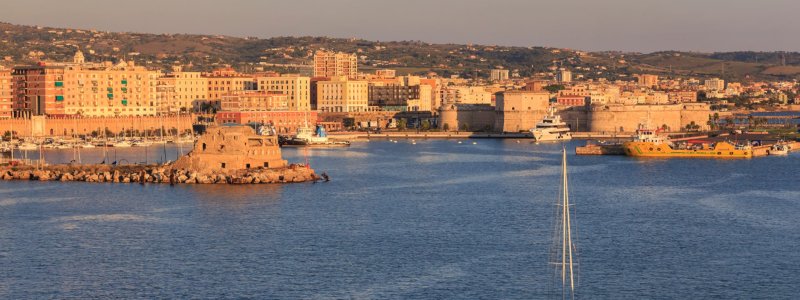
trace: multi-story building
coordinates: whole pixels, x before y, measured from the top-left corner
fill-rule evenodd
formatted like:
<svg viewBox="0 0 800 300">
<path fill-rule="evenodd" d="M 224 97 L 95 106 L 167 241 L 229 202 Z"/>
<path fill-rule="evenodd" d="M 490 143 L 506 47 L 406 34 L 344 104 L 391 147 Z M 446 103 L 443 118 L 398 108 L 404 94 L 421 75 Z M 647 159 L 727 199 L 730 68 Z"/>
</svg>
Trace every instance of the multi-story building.
<svg viewBox="0 0 800 300">
<path fill-rule="evenodd" d="M 114 65 L 109 62 L 99 64 L 85 63 L 79 51 L 72 63 L 41 63 L 35 66 L 23 66 L 14 68 L 13 76 L 14 93 L 13 105 L 14 115 L 19 116 L 44 115 L 52 116 L 65 115 L 104 116 L 124 116 L 153 115 L 157 114 L 156 82 L 159 72 L 136 66 L 133 62 L 124 62 Z"/>
<path fill-rule="evenodd" d="M 224 95 L 233 92 L 251 89 L 254 85 L 254 80 L 253 76 L 236 72 L 233 68 L 221 68 L 215 70 L 210 73 L 203 74 L 203 77 L 207 79 L 208 85 L 207 89 L 208 91 L 207 99 L 212 102 L 220 101 Z"/>
<path fill-rule="evenodd" d="M 404 111 L 408 110 L 409 100 L 420 100 L 420 86 L 418 85 L 413 86 L 399 85 L 369 85 L 368 105 L 372 107 L 378 107 L 382 110 L 389 111 Z"/>
<path fill-rule="evenodd" d="M 288 109 L 291 111 L 311 111 L 311 78 L 297 75 L 283 75 L 285 76 L 271 77 L 260 77 L 256 78 L 258 91 L 264 91 L 286 95 L 288 99 Z"/>
<path fill-rule="evenodd" d="M 172 72 L 158 79 L 158 85 L 169 87 L 170 86 L 174 87 L 174 94 L 172 98 L 160 99 L 162 111 L 170 113 L 185 111 L 197 111 L 204 110 L 204 105 L 208 104 L 208 78 L 202 77 L 200 72 L 184 72 L 177 66 Z"/>
<path fill-rule="evenodd" d="M 288 99 L 287 95 L 279 93 L 275 93 L 264 91 L 235 91 L 222 96 L 220 105 L 221 107 L 221 111 L 228 112 L 259 111 L 289 111 Z"/>
<path fill-rule="evenodd" d="M 674 103 L 676 103 L 697 102 L 697 92 L 695 91 L 673 91 L 666 93 L 668 94 L 669 102 Z"/>
<path fill-rule="evenodd" d="M 390 69 L 379 69 L 381 70 L 376 70 L 375 73 L 376 77 L 383 78 L 392 78 L 396 77 L 396 70 Z"/>
<path fill-rule="evenodd" d="M 421 87 L 428 86 L 430 90 L 429 100 L 430 104 L 430 111 L 438 111 L 441 105 L 441 96 L 440 87 L 441 85 L 437 79 L 420 79 L 420 83 Z M 424 90 L 421 90 L 421 101 L 425 101 L 425 94 Z"/>
<path fill-rule="evenodd" d="M 568 83 L 572 81 L 572 75 L 571 71 L 564 69 L 560 69 L 556 74 L 556 81 L 560 83 Z"/>
<path fill-rule="evenodd" d="M 725 81 L 721 79 L 717 78 L 712 78 L 704 81 L 704 86 L 705 90 L 710 91 L 723 91 L 725 88 Z"/>
<path fill-rule="evenodd" d="M 441 94 L 441 100 L 443 104 L 448 103 L 471 104 L 492 104 L 492 94 L 483 87 L 475 86 L 448 86 L 442 88 L 440 92 Z"/>
<path fill-rule="evenodd" d="M 501 81 L 508 80 L 509 78 L 509 70 L 505 69 L 492 69 L 490 72 L 490 81 Z"/>
<path fill-rule="evenodd" d="M 653 87 L 658 85 L 658 77 L 657 75 L 647 74 L 642 74 L 637 76 L 637 81 L 638 85 L 645 87 Z"/>
<path fill-rule="evenodd" d="M 11 70 L 0 68 L 0 119 L 11 119 L 13 110 L 12 107 L 12 81 Z"/>
<path fill-rule="evenodd" d="M 349 80 L 345 77 L 336 77 L 329 80 L 316 82 L 317 110 L 324 112 L 353 112 L 368 111 L 368 102 L 369 96 L 368 81 Z"/>
<path fill-rule="evenodd" d="M 314 77 L 332 77 L 345 76 L 352 79 L 356 78 L 358 72 L 357 67 L 357 57 L 353 54 L 348 54 L 340 52 L 324 51 L 320 50 L 315 53 L 314 58 Z"/>
</svg>

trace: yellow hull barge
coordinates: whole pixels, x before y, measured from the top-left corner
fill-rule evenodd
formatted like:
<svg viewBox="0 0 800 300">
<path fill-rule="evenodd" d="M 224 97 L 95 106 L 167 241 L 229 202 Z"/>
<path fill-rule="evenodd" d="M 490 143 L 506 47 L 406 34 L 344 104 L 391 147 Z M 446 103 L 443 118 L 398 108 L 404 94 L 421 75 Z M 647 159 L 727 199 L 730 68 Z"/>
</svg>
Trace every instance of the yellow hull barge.
<svg viewBox="0 0 800 300">
<path fill-rule="evenodd" d="M 623 148 L 626 155 L 636 157 L 650 157 L 675 158 L 753 158 L 753 152 L 751 146 L 736 146 L 727 142 L 721 141 L 708 148 L 702 147 L 689 147 L 686 149 L 673 149 L 673 147 L 665 143 L 655 143 L 647 141 L 632 141 L 623 143 Z"/>
</svg>

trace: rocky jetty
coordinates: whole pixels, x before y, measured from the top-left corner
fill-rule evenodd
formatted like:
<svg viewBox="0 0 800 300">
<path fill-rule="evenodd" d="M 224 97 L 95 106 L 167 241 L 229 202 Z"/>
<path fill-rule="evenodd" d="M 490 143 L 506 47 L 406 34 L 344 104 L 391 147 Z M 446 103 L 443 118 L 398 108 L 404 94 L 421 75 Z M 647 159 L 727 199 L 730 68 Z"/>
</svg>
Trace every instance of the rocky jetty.
<svg viewBox="0 0 800 300">
<path fill-rule="evenodd" d="M 99 165 L 52 165 L 39 168 L 30 166 L 0 167 L 0 180 L 66 181 L 125 183 L 203 184 L 256 184 L 279 183 L 296 183 L 320 180 L 321 178 L 315 174 L 314 170 L 304 165 L 291 165 L 281 168 L 261 168 L 224 172 L 207 172 L 201 173 L 189 170 L 172 168 L 168 165 L 139 165 L 121 166 Z"/>
</svg>

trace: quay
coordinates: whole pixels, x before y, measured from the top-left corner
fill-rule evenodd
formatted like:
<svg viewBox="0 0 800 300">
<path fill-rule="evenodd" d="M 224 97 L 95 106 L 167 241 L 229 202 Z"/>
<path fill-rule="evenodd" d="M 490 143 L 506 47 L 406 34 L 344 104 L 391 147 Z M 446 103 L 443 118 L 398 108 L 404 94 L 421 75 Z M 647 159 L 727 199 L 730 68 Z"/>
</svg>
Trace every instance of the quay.
<svg viewBox="0 0 800 300">
<path fill-rule="evenodd" d="M 337 140 L 356 140 L 383 139 L 456 139 L 479 138 L 518 139 L 532 139 L 533 137 L 529 132 L 511 133 L 466 132 L 462 131 L 452 131 L 448 132 L 434 131 L 393 131 L 380 133 L 362 132 L 335 132 L 329 133 L 329 138 Z M 633 137 L 633 133 L 581 132 L 574 132 L 572 135 L 573 139 L 629 139 Z"/>
</svg>

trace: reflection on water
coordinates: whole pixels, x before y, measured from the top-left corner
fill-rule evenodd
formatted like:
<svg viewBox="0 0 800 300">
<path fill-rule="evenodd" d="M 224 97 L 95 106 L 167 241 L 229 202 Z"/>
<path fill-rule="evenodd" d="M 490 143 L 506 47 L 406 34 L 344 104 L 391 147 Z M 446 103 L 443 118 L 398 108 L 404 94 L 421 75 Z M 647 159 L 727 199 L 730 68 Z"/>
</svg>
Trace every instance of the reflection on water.
<svg viewBox="0 0 800 300">
<path fill-rule="evenodd" d="M 0 298 L 256 298 L 301 299 L 313 298 L 516 299 L 546 298 L 552 273 L 547 264 L 553 206 L 558 197 L 560 144 L 535 144 L 491 139 L 459 144 L 454 140 L 419 140 L 415 143 L 379 141 L 355 143 L 349 148 L 323 149 L 283 149 L 289 162 L 309 162 L 317 171 L 331 174 L 331 183 L 277 185 L 153 185 L 63 182 L 0 182 Z M 579 296 L 597 299 L 794 298 L 800 278 L 800 253 L 790 250 L 800 246 L 796 217 L 800 212 L 800 192 L 794 175 L 800 166 L 800 154 L 735 161 L 703 160 L 648 160 L 614 156 L 570 156 L 571 201 L 574 205 L 580 263 Z M 117 160 L 140 161 L 163 156 L 164 147 L 117 149 Z M 73 158 L 71 150 L 54 150 L 44 153 L 49 162 L 67 162 Z M 102 161 L 102 148 L 82 151 L 83 160 Z M 180 149 L 168 144 L 167 160 L 174 160 Z M 570 142 L 569 149 L 582 142 Z"/>
</svg>

